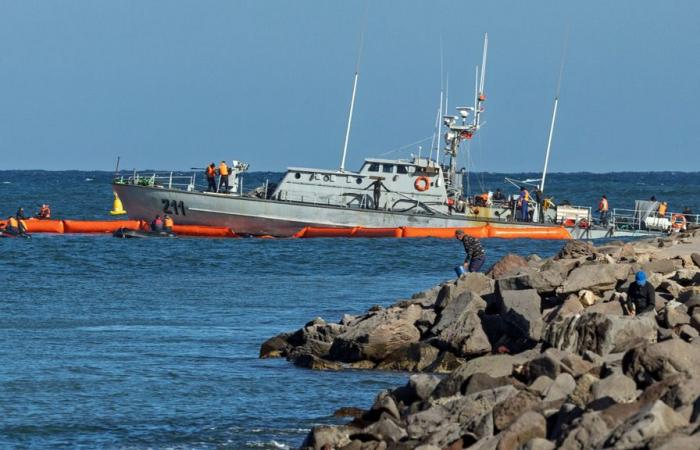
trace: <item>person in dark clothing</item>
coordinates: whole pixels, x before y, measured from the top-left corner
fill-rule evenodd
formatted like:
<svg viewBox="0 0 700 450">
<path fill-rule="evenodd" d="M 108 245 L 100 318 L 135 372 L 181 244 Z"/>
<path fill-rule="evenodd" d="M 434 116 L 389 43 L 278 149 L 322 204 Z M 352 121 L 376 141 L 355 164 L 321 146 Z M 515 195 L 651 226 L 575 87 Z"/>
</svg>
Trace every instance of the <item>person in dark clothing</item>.
<svg viewBox="0 0 700 450">
<path fill-rule="evenodd" d="M 24 215 L 24 210 L 21 206 L 17 211 L 16 216 L 17 220 L 25 220 L 29 218 Z"/>
<path fill-rule="evenodd" d="M 373 202 L 375 210 L 379 208 L 379 203 L 381 195 L 381 191 L 383 187 L 388 193 L 388 190 L 383 184 L 381 179 L 378 179 L 369 185 L 373 190 Z"/>
<path fill-rule="evenodd" d="M 161 215 L 157 215 L 151 223 L 151 231 L 156 232 L 162 232 L 163 230 L 163 222 L 160 216 Z"/>
<path fill-rule="evenodd" d="M 655 291 L 653 286 L 647 281 L 645 272 L 640 271 L 635 274 L 635 281 L 631 283 L 628 289 L 626 307 L 629 315 L 635 315 L 656 310 L 655 309 Z"/>
<path fill-rule="evenodd" d="M 455 230 L 455 238 L 461 241 L 464 247 L 466 256 L 463 267 L 470 272 L 478 272 L 485 262 L 486 256 L 485 251 L 479 240 L 473 237 L 467 235 L 461 230 Z"/>
<path fill-rule="evenodd" d="M 504 196 L 500 189 L 497 189 L 495 193 L 493 194 L 492 199 L 494 201 L 504 201 Z"/>
</svg>

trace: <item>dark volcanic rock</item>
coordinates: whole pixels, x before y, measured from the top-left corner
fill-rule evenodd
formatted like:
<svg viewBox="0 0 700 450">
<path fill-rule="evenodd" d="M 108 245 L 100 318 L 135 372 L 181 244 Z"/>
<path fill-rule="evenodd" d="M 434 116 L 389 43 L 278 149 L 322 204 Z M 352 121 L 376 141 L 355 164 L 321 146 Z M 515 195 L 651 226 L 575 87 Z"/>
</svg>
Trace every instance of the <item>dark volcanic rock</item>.
<svg viewBox="0 0 700 450">
<path fill-rule="evenodd" d="M 577 240 L 571 240 L 566 243 L 554 258 L 554 260 L 565 259 L 572 259 L 591 256 L 595 254 L 595 248 L 590 242 Z"/>
<path fill-rule="evenodd" d="M 516 273 L 519 269 L 528 267 L 528 263 L 526 259 L 518 255 L 512 254 L 508 254 L 493 265 L 486 274 L 494 279 L 499 279 Z"/>
<path fill-rule="evenodd" d="M 541 299 L 536 290 L 531 289 L 516 291 L 499 291 L 498 296 L 499 308 L 501 316 L 508 324 L 512 326 L 516 334 L 510 334 L 517 337 L 519 335 L 535 341 L 539 341 L 541 337 L 544 324 L 542 318 L 540 309 Z"/>
</svg>

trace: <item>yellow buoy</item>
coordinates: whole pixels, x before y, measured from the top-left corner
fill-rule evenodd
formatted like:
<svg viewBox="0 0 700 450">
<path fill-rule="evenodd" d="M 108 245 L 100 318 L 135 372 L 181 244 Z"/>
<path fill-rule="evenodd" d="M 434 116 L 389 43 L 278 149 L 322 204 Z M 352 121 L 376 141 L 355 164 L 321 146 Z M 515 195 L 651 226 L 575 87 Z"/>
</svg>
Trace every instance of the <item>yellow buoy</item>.
<svg viewBox="0 0 700 450">
<path fill-rule="evenodd" d="M 110 212 L 111 215 L 120 215 L 128 213 L 123 209 L 123 205 L 116 192 L 114 192 L 114 197 L 113 208 Z"/>
</svg>

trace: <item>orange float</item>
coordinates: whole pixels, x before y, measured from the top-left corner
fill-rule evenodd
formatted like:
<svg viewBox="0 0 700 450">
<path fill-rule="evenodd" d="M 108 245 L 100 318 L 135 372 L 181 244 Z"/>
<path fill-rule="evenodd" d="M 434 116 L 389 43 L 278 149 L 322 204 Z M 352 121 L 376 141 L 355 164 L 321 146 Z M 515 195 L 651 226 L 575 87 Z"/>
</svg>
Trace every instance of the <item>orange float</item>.
<svg viewBox="0 0 700 450">
<path fill-rule="evenodd" d="M 403 230 L 400 228 L 366 228 L 358 227 L 353 234 L 353 237 L 370 238 L 399 238 L 403 237 Z"/>
<path fill-rule="evenodd" d="M 310 227 L 306 227 L 303 237 L 306 238 L 338 237 L 352 237 L 357 227 L 351 228 Z"/>
<path fill-rule="evenodd" d="M 564 227 L 505 227 L 491 226 L 488 230 L 488 238 L 516 239 L 523 238 L 528 239 L 542 239 L 565 240 L 572 239 L 570 234 Z"/>
<path fill-rule="evenodd" d="M 139 229 L 141 225 L 141 221 L 135 220 L 102 221 L 88 221 L 68 220 L 64 220 L 64 233 L 112 233 L 120 228 Z"/>
<path fill-rule="evenodd" d="M 24 221 L 28 233 L 57 233 L 59 234 L 64 233 L 64 224 L 62 220 L 38 219 L 31 218 Z"/>
<path fill-rule="evenodd" d="M 455 238 L 455 230 L 462 230 L 467 235 L 478 238 L 484 238 L 488 237 L 487 224 L 486 226 L 470 227 L 459 227 L 437 228 L 405 227 L 403 227 L 403 237 L 410 238 L 423 238 L 427 237 L 438 238 Z"/>
<path fill-rule="evenodd" d="M 173 232 L 178 235 L 186 236 L 209 237 L 236 237 L 236 234 L 230 228 L 222 227 L 216 227 L 193 225 L 183 225 L 173 224 Z"/>
</svg>

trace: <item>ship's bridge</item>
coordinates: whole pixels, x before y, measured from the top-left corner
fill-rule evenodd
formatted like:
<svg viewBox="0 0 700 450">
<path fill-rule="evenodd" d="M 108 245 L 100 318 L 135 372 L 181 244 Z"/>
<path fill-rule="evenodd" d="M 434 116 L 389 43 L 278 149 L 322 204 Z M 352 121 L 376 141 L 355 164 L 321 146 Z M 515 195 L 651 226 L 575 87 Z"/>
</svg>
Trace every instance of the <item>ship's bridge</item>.
<svg viewBox="0 0 700 450">
<path fill-rule="evenodd" d="M 416 208 L 427 213 L 447 212 L 447 197 L 441 169 L 435 162 L 427 159 L 400 160 L 367 158 L 358 172 L 294 167 L 290 166 L 271 198 L 278 200 L 363 208 L 404 211 Z"/>
</svg>

